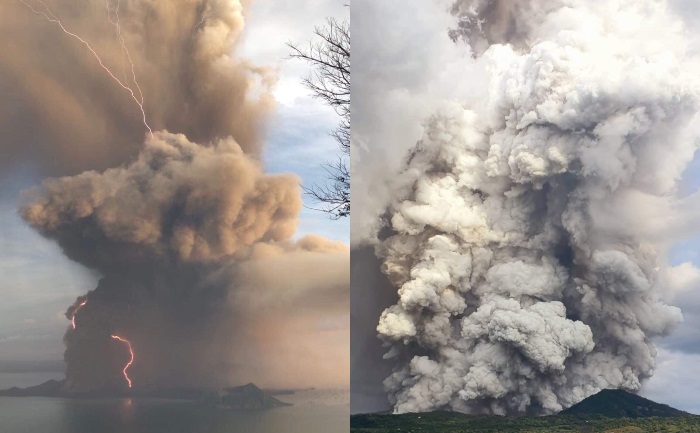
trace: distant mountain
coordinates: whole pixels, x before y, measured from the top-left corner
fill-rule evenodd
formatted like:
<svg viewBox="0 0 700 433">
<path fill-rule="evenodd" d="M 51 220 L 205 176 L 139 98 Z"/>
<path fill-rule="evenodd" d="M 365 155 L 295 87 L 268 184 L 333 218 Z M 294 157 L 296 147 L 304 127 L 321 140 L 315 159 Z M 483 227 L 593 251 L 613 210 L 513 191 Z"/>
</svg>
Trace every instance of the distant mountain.
<svg viewBox="0 0 700 433">
<path fill-rule="evenodd" d="M 589 397 L 561 412 L 562 415 L 599 415 L 611 418 L 676 417 L 690 416 L 690 414 L 663 404 L 657 403 L 637 395 L 621 390 L 605 389 Z"/>
<path fill-rule="evenodd" d="M 49 397 L 72 398 L 161 398 L 186 400 L 199 402 L 209 406 L 225 409 L 242 410 L 261 410 L 292 405 L 281 401 L 251 383 L 243 386 L 224 388 L 218 390 L 188 387 L 154 388 L 127 390 L 108 389 L 85 392 L 73 392 L 65 390 L 65 381 L 50 380 L 39 385 L 26 388 L 19 388 L 15 387 L 0 391 L 0 397 Z"/>
<path fill-rule="evenodd" d="M 239 410 L 260 410 L 283 406 L 290 406 L 290 404 L 280 401 L 263 391 L 253 384 L 251 383 L 242 386 L 227 388 L 217 391 L 205 393 L 202 398 L 202 402 L 208 405 L 226 409 Z"/>
<path fill-rule="evenodd" d="M 23 388 L 14 387 L 0 391 L 0 396 L 17 397 L 31 397 L 35 396 L 50 397 L 58 397 L 62 395 L 63 391 L 62 391 L 65 380 L 49 380 L 39 385 Z"/>
<path fill-rule="evenodd" d="M 125 389 L 104 389 L 85 391 L 74 391 L 65 389 L 66 379 L 62 380 L 49 380 L 39 385 L 23 388 L 14 387 L 0 391 L 0 396 L 13 397 L 50 397 L 73 398 L 110 398 L 133 397 L 177 399 L 188 400 L 198 400 L 204 391 L 202 388 L 182 387 Z"/>
</svg>

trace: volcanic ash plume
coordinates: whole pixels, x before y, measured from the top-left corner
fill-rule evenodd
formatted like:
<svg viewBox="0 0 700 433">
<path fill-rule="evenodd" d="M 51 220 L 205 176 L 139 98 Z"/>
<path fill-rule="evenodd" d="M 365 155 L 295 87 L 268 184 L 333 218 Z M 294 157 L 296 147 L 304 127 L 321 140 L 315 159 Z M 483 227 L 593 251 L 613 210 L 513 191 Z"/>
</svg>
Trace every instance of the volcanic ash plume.
<svg viewBox="0 0 700 433">
<path fill-rule="evenodd" d="M 262 147 L 261 132 L 273 103 L 270 88 L 276 78 L 270 71 L 233 56 L 244 28 L 245 0 L 98 0 L 52 0 L 43 2 L 63 24 L 65 28 L 89 43 L 115 77 L 132 89 L 138 101 L 143 93 L 143 106 L 150 128 L 184 134 L 196 143 L 206 143 L 215 138 L 232 136 L 248 154 L 257 155 Z M 0 106 L 0 170 L 31 159 L 32 167 L 52 175 L 74 174 L 91 169 L 103 170 L 128 161 L 137 155 L 146 132 L 141 111 L 129 92 L 119 85 L 101 66 L 87 47 L 33 10 L 47 13 L 39 0 L 7 0 L 0 3 L 0 88 L 4 101 Z"/>
<path fill-rule="evenodd" d="M 396 412 L 425 411 L 443 408 L 472 413 L 555 413 L 606 387 L 639 390 L 641 382 L 652 374 L 656 352 L 651 339 L 668 334 L 682 318 L 679 309 L 659 302 L 655 278 L 664 246 L 658 234 L 673 222 L 672 213 L 679 177 L 696 150 L 695 114 L 698 108 L 698 89 L 682 26 L 659 1 L 643 0 L 589 1 L 563 0 L 559 1 L 463 1 L 453 7 L 462 20 L 454 35 L 475 44 L 476 61 L 486 64 L 490 74 L 488 98 L 476 107 L 449 106 L 427 123 L 424 136 L 412 152 L 399 179 L 395 199 L 388 208 L 388 232 L 377 248 L 385 273 L 398 290 L 399 302 L 383 311 L 377 329 L 396 368 L 385 384 Z"/>
<path fill-rule="evenodd" d="M 120 370 L 129 354 L 108 338 L 114 331 L 129 337 L 137 356 L 132 368 L 134 382 L 143 385 L 166 385 L 217 384 L 254 379 L 282 384 L 295 369 L 276 361 L 288 339 L 301 330 L 311 335 L 314 323 L 298 323 L 294 334 L 274 329 L 264 333 L 264 345 L 254 335 L 273 322 L 292 324 L 300 321 L 299 310 L 320 310 L 308 316 L 317 320 L 337 314 L 347 302 L 347 250 L 342 246 L 312 235 L 292 242 L 301 203 L 297 177 L 286 175 L 264 175 L 258 162 L 245 155 L 233 139 L 220 140 L 207 147 L 189 142 L 184 136 L 161 132 L 146 143 L 138 159 L 127 166 L 46 181 L 23 210 L 23 217 L 45 236 L 57 240 L 67 256 L 104 275 L 97 288 L 66 312 L 69 319 L 75 315 L 76 330 L 70 329 L 66 335 L 67 376 L 70 389 L 87 390 L 121 386 Z M 329 374 L 321 381 L 339 380 Z M 309 369 L 299 367 L 298 375 Z M 77 308 L 87 298 L 87 305 Z"/>
<path fill-rule="evenodd" d="M 101 278 L 96 288 L 76 300 L 66 313 L 66 388 L 71 391 L 181 386 L 227 386 L 253 381 L 264 387 L 346 386 L 348 379 L 349 252 L 344 245 L 311 235 L 294 240 L 302 200 L 297 176 L 265 174 L 260 160 L 261 138 L 272 101 L 269 91 L 274 78 L 264 69 L 232 56 L 244 26 L 244 2 L 233 0 L 127 0 L 102 2 L 17 0 L 0 4 L 0 35 L 7 32 L 0 55 L 0 85 L 7 86 L 7 103 L 0 108 L 0 150 L 3 162 L 23 162 L 44 173 L 64 176 L 50 179 L 26 195 L 21 217 L 44 236 L 57 242 L 68 257 L 91 269 Z M 55 24 L 57 20 L 91 46 L 77 41 Z"/>
</svg>

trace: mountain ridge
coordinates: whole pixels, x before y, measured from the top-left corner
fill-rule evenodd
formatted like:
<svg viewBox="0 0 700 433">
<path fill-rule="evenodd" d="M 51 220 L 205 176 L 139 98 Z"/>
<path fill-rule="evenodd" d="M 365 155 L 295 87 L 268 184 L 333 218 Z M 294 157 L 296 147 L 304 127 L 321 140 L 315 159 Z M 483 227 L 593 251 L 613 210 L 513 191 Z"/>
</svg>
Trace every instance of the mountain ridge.
<svg viewBox="0 0 700 433">
<path fill-rule="evenodd" d="M 674 408 L 668 405 L 655 402 L 633 393 L 618 389 L 604 389 L 595 394 L 590 396 L 578 403 L 560 412 L 561 415 L 575 415 L 579 414 L 594 415 L 601 415 L 610 418 L 632 418 L 655 417 L 674 417 L 693 416 L 692 414 Z"/>
<path fill-rule="evenodd" d="M 212 389 L 189 387 L 154 388 L 126 390 L 109 389 L 84 392 L 74 392 L 65 390 L 65 380 L 49 380 L 41 384 L 25 388 L 14 387 L 0 391 L 0 397 L 42 397 L 75 398 L 160 398 L 194 401 L 209 406 L 223 409 L 240 410 L 261 410 L 292 405 L 277 399 L 267 392 L 250 383 L 246 385 Z M 287 394 L 294 392 L 288 390 Z"/>
</svg>

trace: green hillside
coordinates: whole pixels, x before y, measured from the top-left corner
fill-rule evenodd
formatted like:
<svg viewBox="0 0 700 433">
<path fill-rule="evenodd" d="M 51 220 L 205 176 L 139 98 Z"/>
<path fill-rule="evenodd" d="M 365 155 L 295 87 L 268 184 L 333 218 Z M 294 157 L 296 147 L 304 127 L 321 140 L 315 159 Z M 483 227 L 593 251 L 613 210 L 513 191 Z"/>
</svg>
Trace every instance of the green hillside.
<svg viewBox="0 0 700 433">
<path fill-rule="evenodd" d="M 435 412 L 397 415 L 381 414 L 364 414 L 351 416 L 351 433 L 507 433 L 511 432 L 526 433 L 592 433 L 596 432 L 619 433 L 700 433 L 700 416 L 695 416 L 624 391 L 612 390 L 605 390 L 585 400 L 556 416 L 535 417 L 474 416 L 450 412 Z"/>
<path fill-rule="evenodd" d="M 510 432 L 527 433 L 565 433 L 572 432 L 591 433 L 596 432 L 619 433 L 650 433 L 655 432 L 700 433 L 700 417 L 691 417 L 611 418 L 587 415 L 560 415 L 544 417 L 523 417 L 473 416 L 444 412 L 434 412 L 419 414 L 389 415 L 368 414 L 351 416 L 351 433 L 506 433 Z"/>
</svg>

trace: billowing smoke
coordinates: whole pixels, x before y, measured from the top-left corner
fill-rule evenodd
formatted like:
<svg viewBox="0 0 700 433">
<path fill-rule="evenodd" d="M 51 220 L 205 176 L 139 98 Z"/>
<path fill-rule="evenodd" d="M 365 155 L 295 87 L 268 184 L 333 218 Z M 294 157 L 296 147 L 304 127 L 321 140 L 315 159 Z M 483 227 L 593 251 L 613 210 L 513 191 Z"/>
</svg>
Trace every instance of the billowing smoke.
<svg viewBox="0 0 700 433">
<path fill-rule="evenodd" d="M 230 0 L 108 2 L 113 22 L 118 3 L 121 31 L 131 54 L 124 56 L 103 2 L 47 1 L 48 6 L 76 33 L 90 42 L 111 69 L 130 77 L 129 56 L 134 63 L 148 121 L 155 134 L 148 134 L 135 101 L 99 67 L 89 51 L 16 1 L 0 5 L 0 32 L 14 35 L 5 39 L 11 50 L 1 50 L 0 83 L 12 89 L 8 96 L 18 104 L 4 104 L 0 122 L 3 162 L 28 162 L 44 172 L 66 175 L 49 179 L 24 195 L 21 216 L 42 235 L 57 242 L 68 257 L 101 275 L 98 285 L 68 308 L 65 341 L 67 391 L 82 391 L 125 388 L 122 370 L 130 356 L 124 345 L 109 336 L 116 334 L 129 339 L 136 357 L 128 372 L 136 388 L 168 386 L 225 386 L 253 381 L 262 386 L 286 387 L 345 385 L 348 380 L 348 325 L 349 283 L 347 246 L 313 235 L 294 238 L 302 203 L 298 177 L 291 175 L 266 175 L 259 158 L 266 115 L 273 103 L 268 91 L 275 78 L 266 70 L 230 56 L 243 29 L 245 2 Z"/>
<path fill-rule="evenodd" d="M 460 22 L 452 38 L 473 44 L 474 59 L 489 71 L 487 98 L 472 107 L 449 103 L 425 125 L 424 133 L 394 184 L 394 197 L 386 213 L 386 228 L 376 249 L 384 272 L 398 291 L 398 301 L 382 313 L 377 329 L 388 350 L 385 356 L 396 366 L 384 383 L 396 412 L 423 411 L 445 408 L 472 413 L 555 413 L 606 387 L 638 391 L 642 381 L 653 373 L 656 352 L 652 339 L 668 334 L 682 318 L 680 310 L 659 302 L 657 276 L 668 242 L 662 235 L 669 225 L 687 223 L 674 218 L 678 181 L 697 148 L 698 75 L 681 22 L 670 13 L 665 2 L 650 0 L 464 1 L 452 7 Z"/>
<path fill-rule="evenodd" d="M 297 178 L 289 175 L 264 175 L 259 163 L 247 156 L 233 139 L 222 139 L 207 147 L 192 143 L 183 136 L 160 132 L 145 145 L 137 160 L 126 166 L 45 181 L 43 187 L 30 193 L 22 217 L 43 234 L 57 241 L 67 256 L 103 275 L 96 289 L 78 299 L 65 315 L 75 319 L 76 329 L 69 329 L 65 337 L 68 386 L 74 390 L 104 389 L 124 384 L 120 371 L 128 357 L 123 347 L 108 338 L 113 332 L 129 337 L 138 357 L 130 372 L 138 387 L 172 385 L 211 385 L 256 379 L 262 383 L 303 385 L 305 380 L 315 383 L 339 383 L 337 365 L 328 365 L 322 357 L 341 358 L 342 353 L 321 353 L 321 346 L 309 342 L 318 324 L 327 321 L 336 335 L 343 322 L 331 319 L 347 307 L 347 247 L 311 235 L 292 242 L 301 202 Z"/>
<path fill-rule="evenodd" d="M 555 12 L 565 6 L 563 2 L 531 1 L 470 0 L 472 1 L 459 1 L 453 4 L 452 13 L 459 18 L 457 27 L 448 32 L 453 39 L 463 39 L 475 53 L 482 54 L 491 44 L 510 44 L 515 47 L 524 49 L 533 45 L 535 34 L 542 23 L 550 13 Z"/>
<path fill-rule="evenodd" d="M 204 143 L 218 137 L 232 136 L 246 152 L 254 155 L 260 152 L 265 115 L 274 105 L 269 90 L 275 78 L 271 71 L 232 56 L 243 31 L 246 0 L 179 0 L 173 3 L 154 0 L 53 0 L 45 2 L 69 30 L 89 42 L 116 76 L 136 90 L 129 61 L 133 62 L 138 83 L 144 94 L 144 108 L 151 128 L 185 134 L 195 142 Z M 130 95 L 102 70 L 91 52 L 74 38 L 64 34 L 57 25 L 34 13 L 21 0 L 9 0 L 0 4 L 0 38 L 4 41 L 0 54 L 0 91 L 4 97 L 0 109 L 0 146 L 3 152 L 0 168 L 6 168 L 29 159 L 35 168 L 54 175 L 74 174 L 87 169 L 104 169 L 129 160 L 137 154 L 145 132 L 140 110 Z M 117 15 L 129 57 L 124 54 L 115 25 Z M 27 4 L 42 12 L 43 5 L 36 0 L 26 0 Z"/>
</svg>

